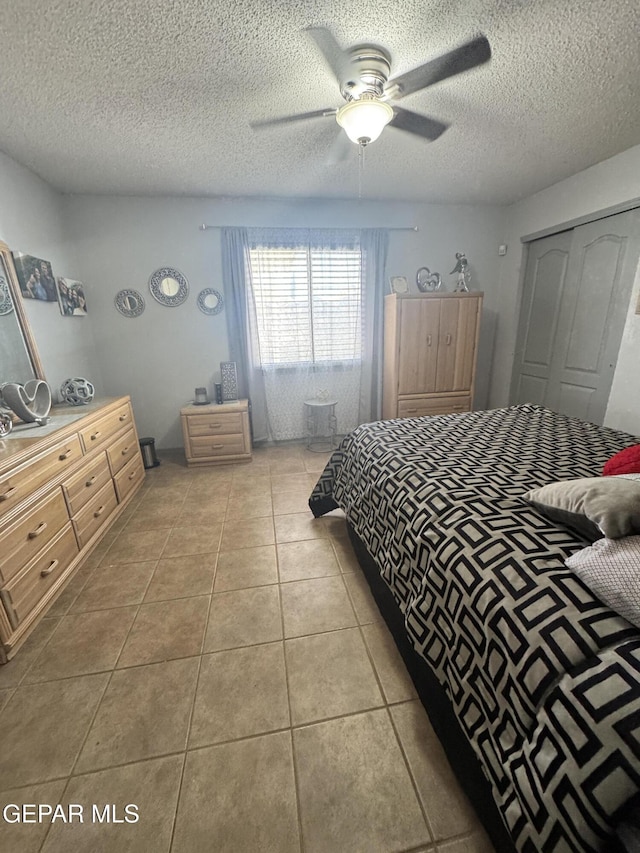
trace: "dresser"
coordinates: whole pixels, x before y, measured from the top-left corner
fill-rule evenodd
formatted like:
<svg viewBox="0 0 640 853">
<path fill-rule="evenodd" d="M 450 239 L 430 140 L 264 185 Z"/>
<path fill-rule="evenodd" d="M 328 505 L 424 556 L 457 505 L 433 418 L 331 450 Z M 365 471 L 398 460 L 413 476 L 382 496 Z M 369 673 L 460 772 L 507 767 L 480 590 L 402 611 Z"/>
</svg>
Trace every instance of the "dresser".
<svg viewBox="0 0 640 853">
<path fill-rule="evenodd" d="M 384 419 L 421 416 L 471 411 L 473 401 L 478 342 L 483 298 L 482 293 L 428 293 L 411 295 L 392 294 L 385 297 L 384 332 L 383 401 L 382 415 Z"/>
<path fill-rule="evenodd" d="M 199 405 L 191 404 L 180 410 L 186 461 L 188 466 L 199 466 L 251 460 L 252 455 L 248 408 L 247 399 L 231 403 Z"/>
<path fill-rule="evenodd" d="M 7 438 L 0 440 L 0 664 L 12 657 L 84 560 L 98 543 L 142 484 L 145 476 L 132 409 L 129 396 L 94 402 L 84 407 L 56 406 L 51 411 L 51 419 L 45 426 L 18 424 Z"/>
</svg>

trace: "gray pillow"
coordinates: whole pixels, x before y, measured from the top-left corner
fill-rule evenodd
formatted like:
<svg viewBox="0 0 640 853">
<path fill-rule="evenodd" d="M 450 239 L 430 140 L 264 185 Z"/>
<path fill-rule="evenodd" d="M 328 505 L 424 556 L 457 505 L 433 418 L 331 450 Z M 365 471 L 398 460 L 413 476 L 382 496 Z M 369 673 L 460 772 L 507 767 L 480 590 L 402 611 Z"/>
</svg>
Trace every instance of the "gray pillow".
<svg viewBox="0 0 640 853">
<path fill-rule="evenodd" d="M 586 478 L 558 481 L 528 492 L 524 497 L 549 518 L 574 529 L 590 541 L 603 537 L 614 539 L 640 533 L 640 480 L 636 476 L 620 475 L 616 476 Z"/>
<path fill-rule="evenodd" d="M 602 539 L 567 558 L 565 562 L 602 601 L 633 624 L 640 627 L 640 536 L 631 536 L 615 540 Z"/>
</svg>

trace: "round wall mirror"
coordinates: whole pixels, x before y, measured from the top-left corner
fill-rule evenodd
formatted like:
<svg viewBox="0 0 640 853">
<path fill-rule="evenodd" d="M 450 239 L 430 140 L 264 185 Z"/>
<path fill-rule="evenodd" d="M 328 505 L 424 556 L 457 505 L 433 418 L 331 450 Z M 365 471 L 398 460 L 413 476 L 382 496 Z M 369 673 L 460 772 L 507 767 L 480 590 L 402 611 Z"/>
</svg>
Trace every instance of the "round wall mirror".
<svg viewBox="0 0 640 853">
<path fill-rule="evenodd" d="M 144 311 L 145 305 L 142 295 L 137 291 L 130 289 L 127 289 L 117 292 L 114 302 L 117 309 L 120 313 L 127 317 L 138 317 Z"/>
<path fill-rule="evenodd" d="M 223 297 L 218 291 L 212 288 L 206 288 L 201 291 L 198 296 L 197 299 L 198 308 L 204 313 L 210 315 L 215 315 L 222 311 L 223 307 Z"/>
<path fill-rule="evenodd" d="M 174 307 L 183 303 L 187 297 L 189 290 L 189 286 L 185 277 L 177 270 L 173 268 L 165 267 L 157 270 L 153 273 L 148 284 L 152 295 L 159 303 L 168 307 Z"/>
</svg>

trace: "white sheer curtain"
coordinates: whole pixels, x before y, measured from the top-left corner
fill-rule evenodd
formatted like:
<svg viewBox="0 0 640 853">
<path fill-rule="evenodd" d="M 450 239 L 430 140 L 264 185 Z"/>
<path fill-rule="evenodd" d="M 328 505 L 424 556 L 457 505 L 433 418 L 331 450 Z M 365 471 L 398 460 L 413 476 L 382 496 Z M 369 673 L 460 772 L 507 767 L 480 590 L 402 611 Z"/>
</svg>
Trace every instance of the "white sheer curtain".
<svg viewBox="0 0 640 853">
<path fill-rule="evenodd" d="M 381 353 L 382 319 L 387 233 L 381 230 L 277 229 L 237 229 L 237 233 L 225 235 L 225 288 L 244 287 L 243 297 L 231 300 L 238 305 L 237 317 L 228 317 L 229 324 L 241 322 L 244 313 L 245 330 L 233 336 L 245 351 L 238 360 L 248 377 L 248 391 L 252 404 L 255 441 L 263 438 L 275 441 L 301 438 L 305 435 L 304 400 L 326 398 L 337 401 L 338 433 L 346 433 L 359 423 L 380 417 Z M 244 263 L 244 276 L 238 274 L 240 262 Z M 233 256 L 236 268 L 227 269 Z"/>
</svg>

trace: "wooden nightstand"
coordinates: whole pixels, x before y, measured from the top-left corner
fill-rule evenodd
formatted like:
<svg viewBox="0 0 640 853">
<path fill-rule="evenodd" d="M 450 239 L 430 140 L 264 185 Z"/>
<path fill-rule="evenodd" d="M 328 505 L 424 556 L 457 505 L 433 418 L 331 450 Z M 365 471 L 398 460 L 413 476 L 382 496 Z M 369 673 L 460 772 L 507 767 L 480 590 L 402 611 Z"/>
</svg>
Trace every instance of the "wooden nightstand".
<svg viewBox="0 0 640 853">
<path fill-rule="evenodd" d="M 199 405 L 191 404 L 184 407 L 180 410 L 187 466 L 222 464 L 231 462 L 249 461 L 252 456 L 247 399 L 231 403 Z"/>
</svg>

